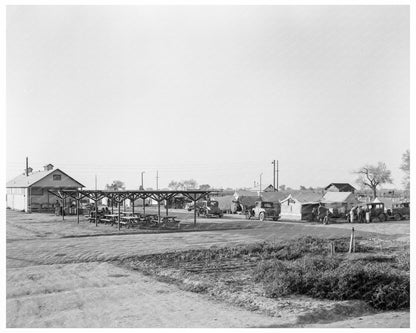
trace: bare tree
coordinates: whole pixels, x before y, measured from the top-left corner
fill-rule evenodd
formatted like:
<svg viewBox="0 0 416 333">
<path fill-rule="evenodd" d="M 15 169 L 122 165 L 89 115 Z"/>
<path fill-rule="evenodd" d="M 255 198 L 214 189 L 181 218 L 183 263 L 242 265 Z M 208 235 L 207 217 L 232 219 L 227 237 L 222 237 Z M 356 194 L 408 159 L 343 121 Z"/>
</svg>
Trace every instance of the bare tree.
<svg viewBox="0 0 416 333">
<path fill-rule="evenodd" d="M 402 163 L 400 167 L 400 168 L 405 174 L 404 178 L 403 179 L 403 185 L 404 185 L 406 190 L 409 190 L 410 188 L 410 152 L 411 151 L 407 150 L 406 151 L 402 156 Z"/>
<path fill-rule="evenodd" d="M 366 165 L 358 170 L 354 172 L 358 177 L 356 183 L 362 186 L 367 186 L 372 190 L 374 198 L 378 197 L 377 196 L 377 186 L 388 183 L 392 184 L 391 171 L 387 169 L 385 162 L 378 162 L 377 166 L 370 165 Z"/>
</svg>

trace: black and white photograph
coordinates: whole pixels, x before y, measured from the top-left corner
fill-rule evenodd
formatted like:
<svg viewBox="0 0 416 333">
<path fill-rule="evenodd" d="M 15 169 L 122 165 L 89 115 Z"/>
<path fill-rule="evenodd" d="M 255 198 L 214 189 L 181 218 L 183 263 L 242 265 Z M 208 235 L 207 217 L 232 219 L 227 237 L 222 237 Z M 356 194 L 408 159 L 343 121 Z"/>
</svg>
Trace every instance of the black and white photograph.
<svg viewBox="0 0 416 333">
<path fill-rule="evenodd" d="M 411 202 L 410 155 L 414 148 L 414 57 L 413 4 L 407 1 L 297 3 L 279 2 L 199 2 L 55 3 L 9 2 L 2 4 L 4 91 L 2 119 L 4 144 L 3 231 L 4 328 L 94 328 L 243 329 L 382 328 L 410 330 L 414 325 L 411 313 L 411 220 L 415 208 Z"/>
</svg>

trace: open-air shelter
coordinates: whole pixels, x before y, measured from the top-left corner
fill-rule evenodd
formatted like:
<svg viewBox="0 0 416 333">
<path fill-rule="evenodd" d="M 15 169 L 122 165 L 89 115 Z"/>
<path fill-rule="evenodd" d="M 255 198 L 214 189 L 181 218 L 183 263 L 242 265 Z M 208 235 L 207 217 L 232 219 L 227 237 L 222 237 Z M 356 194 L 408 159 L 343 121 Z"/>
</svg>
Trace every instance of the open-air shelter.
<svg viewBox="0 0 416 333">
<path fill-rule="evenodd" d="M 48 191 L 64 201 L 69 198 L 76 201 L 77 220 L 79 224 L 79 204 L 82 199 L 87 198 L 93 201 L 95 206 L 95 224 L 98 225 L 97 210 L 98 212 L 98 201 L 107 198 L 111 200 L 117 204 L 119 217 L 118 228 L 120 230 L 121 205 L 127 198 L 133 202 L 138 199 L 146 199 L 150 198 L 156 201 L 158 205 L 158 221 L 161 222 L 161 202 L 168 200 L 180 195 L 194 202 L 194 207 L 196 207 L 196 202 L 201 199 L 205 198 L 213 191 L 207 190 L 124 190 L 120 191 L 108 190 L 83 190 L 78 189 L 74 190 L 66 190 Z M 194 209 L 194 225 L 196 225 L 196 218 L 197 214 L 196 209 Z M 166 216 L 168 216 L 168 205 L 166 205 Z M 134 215 L 134 204 L 132 207 L 132 212 Z M 64 220 L 64 213 L 61 218 Z"/>
</svg>

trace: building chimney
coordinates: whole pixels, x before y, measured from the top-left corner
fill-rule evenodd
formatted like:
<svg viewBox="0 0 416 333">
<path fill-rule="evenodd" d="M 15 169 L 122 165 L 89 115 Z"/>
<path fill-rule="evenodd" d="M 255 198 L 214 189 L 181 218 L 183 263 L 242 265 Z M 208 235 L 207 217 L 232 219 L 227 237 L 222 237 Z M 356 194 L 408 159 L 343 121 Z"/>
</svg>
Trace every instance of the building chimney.
<svg viewBox="0 0 416 333">
<path fill-rule="evenodd" d="M 51 164 L 46 165 L 44 167 L 44 171 L 48 171 L 52 170 L 54 166 Z"/>
</svg>

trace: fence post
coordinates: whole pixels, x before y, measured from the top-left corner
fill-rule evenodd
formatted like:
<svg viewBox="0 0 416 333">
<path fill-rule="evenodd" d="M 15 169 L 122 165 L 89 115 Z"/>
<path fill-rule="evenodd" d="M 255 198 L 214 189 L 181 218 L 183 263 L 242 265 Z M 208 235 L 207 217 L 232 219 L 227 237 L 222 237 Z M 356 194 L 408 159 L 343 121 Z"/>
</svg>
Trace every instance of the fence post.
<svg viewBox="0 0 416 333">
<path fill-rule="evenodd" d="M 354 227 L 352 227 L 351 233 L 350 244 L 349 249 L 349 253 L 355 252 L 354 251 L 355 246 L 354 242 L 355 244 Z"/>
</svg>

